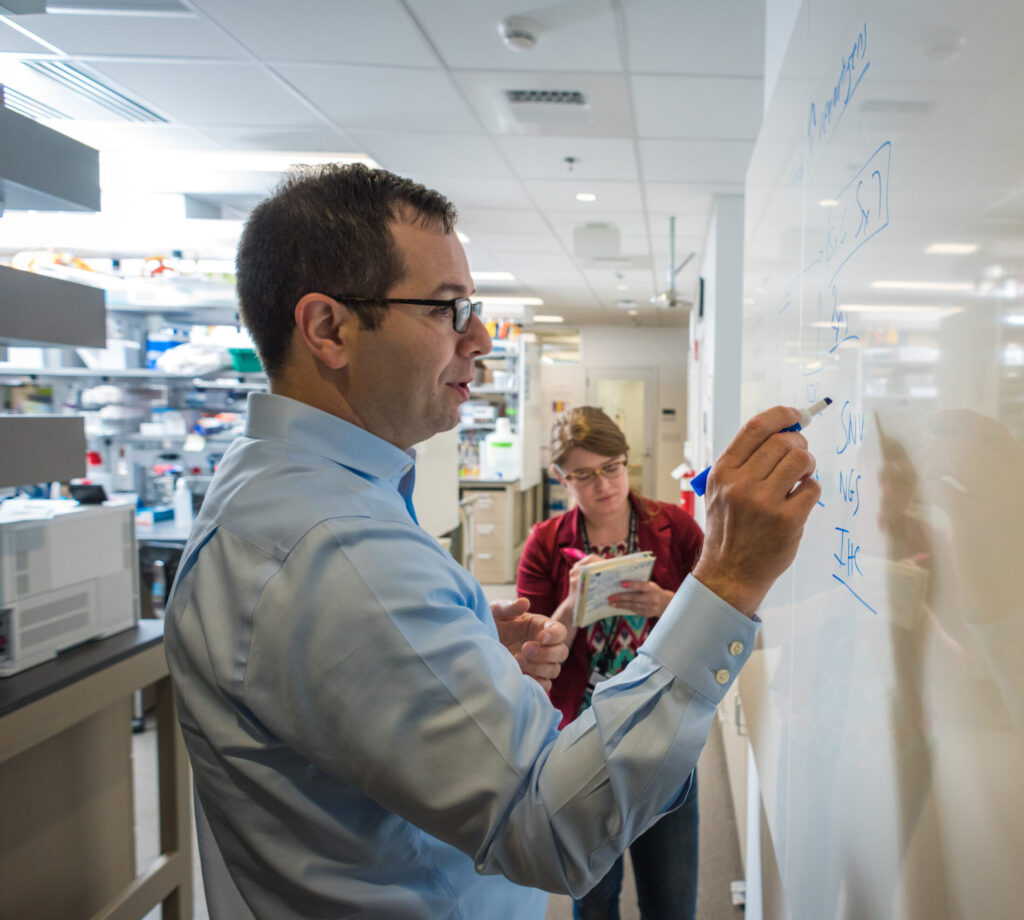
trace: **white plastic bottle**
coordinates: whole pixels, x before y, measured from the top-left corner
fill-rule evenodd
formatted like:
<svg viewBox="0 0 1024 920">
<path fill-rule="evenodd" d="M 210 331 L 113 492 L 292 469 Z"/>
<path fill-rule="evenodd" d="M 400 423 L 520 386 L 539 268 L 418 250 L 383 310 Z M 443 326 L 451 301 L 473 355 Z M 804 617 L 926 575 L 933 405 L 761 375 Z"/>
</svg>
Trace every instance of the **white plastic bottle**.
<svg viewBox="0 0 1024 920">
<path fill-rule="evenodd" d="M 193 511 L 192 494 L 184 478 L 180 476 L 175 485 L 174 500 L 174 520 L 177 527 L 182 528 L 191 527 L 193 520 Z"/>
<path fill-rule="evenodd" d="M 481 460 L 481 477 L 487 479 L 515 480 L 520 477 L 520 453 L 518 436 L 512 432 L 510 419 L 506 417 L 498 417 L 495 430 L 484 439 Z"/>
</svg>

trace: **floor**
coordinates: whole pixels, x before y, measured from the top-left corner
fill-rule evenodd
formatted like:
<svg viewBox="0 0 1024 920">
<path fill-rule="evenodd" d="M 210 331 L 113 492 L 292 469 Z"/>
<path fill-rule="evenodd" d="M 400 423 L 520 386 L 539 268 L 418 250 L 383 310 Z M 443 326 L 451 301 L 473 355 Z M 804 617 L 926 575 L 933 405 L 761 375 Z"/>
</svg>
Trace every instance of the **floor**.
<svg viewBox="0 0 1024 920">
<path fill-rule="evenodd" d="M 743 915 L 743 908 L 731 906 L 730 882 L 743 877 L 739 847 L 720 731 L 716 720 L 699 765 L 700 844 L 701 850 L 698 886 L 697 920 L 739 920 Z M 151 723 L 146 730 L 134 736 L 133 755 L 136 797 L 136 865 L 145 866 L 155 858 L 159 850 L 156 808 L 156 733 Z M 210 920 L 206 907 L 193 831 L 194 920 Z M 621 902 L 621 920 L 640 920 L 631 872 L 627 870 Z M 550 897 L 547 920 L 572 920 L 572 901 L 566 895 Z M 510 597 L 510 585 L 483 586 L 490 599 Z M 160 920 L 161 913 L 158 907 L 145 920 Z"/>
</svg>

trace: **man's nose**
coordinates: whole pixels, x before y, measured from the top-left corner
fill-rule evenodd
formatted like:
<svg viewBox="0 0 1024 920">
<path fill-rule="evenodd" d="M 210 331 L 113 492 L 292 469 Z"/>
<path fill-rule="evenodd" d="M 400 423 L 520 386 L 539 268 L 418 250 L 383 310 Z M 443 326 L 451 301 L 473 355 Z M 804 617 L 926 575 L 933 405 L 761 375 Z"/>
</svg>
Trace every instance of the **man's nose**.
<svg viewBox="0 0 1024 920">
<path fill-rule="evenodd" d="M 460 337 L 458 349 L 461 354 L 485 355 L 491 352 L 493 348 L 493 342 L 481 318 L 474 313 L 466 330 Z"/>
</svg>

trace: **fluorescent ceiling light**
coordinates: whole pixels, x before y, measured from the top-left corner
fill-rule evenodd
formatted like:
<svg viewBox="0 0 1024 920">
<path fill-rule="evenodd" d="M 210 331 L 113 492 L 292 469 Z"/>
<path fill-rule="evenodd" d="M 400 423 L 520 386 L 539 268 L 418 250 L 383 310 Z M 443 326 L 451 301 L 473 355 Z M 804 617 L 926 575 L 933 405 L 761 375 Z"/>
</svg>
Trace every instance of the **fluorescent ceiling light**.
<svg viewBox="0 0 1024 920">
<path fill-rule="evenodd" d="M 1018 314 L 1008 314 L 1003 318 L 1006 324 L 1014 326 L 1024 326 L 1024 314 Z"/>
<path fill-rule="evenodd" d="M 835 199 L 823 199 L 818 202 L 819 206 L 824 207 L 835 207 L 839 205 L 839 201 Z"/>
<path fill-rule="evenodd" d="M 483 296 L 479 298 L 485 306 L 489 305 L 498 306 L 510 306 L 514 305 L 527 306 L 542 306 L 544 302 L 541 298 L 522 296 L 524 297 L 508 296 Z"/>
<path fill-rule="evenodd" d="M 632 309 L 628 310 L 628 315 L 631 316 L 635 316 L 639 315 L 639 311 L 636 309 Z"/>
<path fill-rule="evenodd" d="M 471 275 L 474 281 L 481 282 L 512 282 L 517 279 L 513 273 L 505 271 L 472 271 Z"/>
<path fill-rule="evenodd" d="M 869 304 L 843 304 L 838 307 L 839 311 L 868 313 L 869 312 L 898 312 L 911 313 L 934 312 L 946 314 L 963 312 L 964 308 L 945 305 L 919 305 L 899 304 L 891 305 Z M 825 326 L 831 326 L 831 323 L 826 323 Z"/>
<path fill-rule="evenodd" d="M 564 318 L 559 315 L 545 315 L 541 314 L 533 316 L 533 322 L 538 323 L 550 323 L 552 324 L 564 322 Z"/>
<path fill-rule="evenodd" d="M 101 189 L 146 189 L 165 192 L 218 193 L 268 192 L 267 185 L 276 183 L 276 177 L 294 165 L 314 166 L 335 163 L 362 163 L 373 169 L 378 165 L 365 154 L 349 152 L 321 153 L 317 154 L 281 151 L 255 151 L 148 149 L 144 151 L 104 151 L 100 158 Z"/>
<path fill-rule="evenodd" d="M 234 260 L 228 259 L 198 259 L 196 262 L 196 271 L 200 273 L 213 274 L 225 274 L 234 275 L 236 268 Z"/>
<path fill-rule="evenodd" d="M 593 202 L 597 200 L 597 197 L 595 193 L 587 192 L 580 192 L 575 195 L 577 201 L 584 202 Z"/>
<path fill-rule="evenodd" d="M 59 0 L 59 3 L 46 3 L 46 13 L 52 15 L 92 15 L 132 17 L 189 18 L 195 18 L 195 14 L 174 0 L 153 3 L 131 2 L 126 3 L 113 0 L 94 6 L 77 5 L 71 0 Z"/>
<path fill-rule="evenodd" d="M 616 286 L 619 291 L 625 291 L 629 289 L 629 288 L 628 284 L 620 284 Z"/>
<path fill-rule="evenodd" d="M 870 286 L 876 289 L 893 290 L 926 291 L 973 292 L 974 284 L 970 282 L 929 282 L 907 281 L 880 281 L 873 281 Z"/>
<path fill-rule="evenodd" d="M 972 254 L 979 249 L 979 244 L 961 243 L 933 243 L 925 249 L 925 254 L 960 255 Z"/>
</svg>

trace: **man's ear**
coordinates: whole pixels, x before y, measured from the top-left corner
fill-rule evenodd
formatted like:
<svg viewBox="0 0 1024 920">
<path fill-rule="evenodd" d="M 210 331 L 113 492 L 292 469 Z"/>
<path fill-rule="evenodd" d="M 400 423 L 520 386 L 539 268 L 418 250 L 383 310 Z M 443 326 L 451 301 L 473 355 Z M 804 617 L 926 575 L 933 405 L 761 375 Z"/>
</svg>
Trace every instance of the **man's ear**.
<svg viewBox="0 0 1024 920">
<path fill-rule="evenodd" d="M 354 312 L 336 300 L 319 293 L 308 293 L 297 302 L 294 312 L 295 325 L 301 342 L 309 353 L 319 362 L 330 369 L 338 369 L 347 365 L 349 358 L 348 348 L 350 335 L 357 322 Z"/>
</svg>

